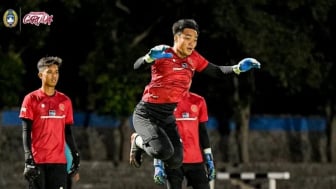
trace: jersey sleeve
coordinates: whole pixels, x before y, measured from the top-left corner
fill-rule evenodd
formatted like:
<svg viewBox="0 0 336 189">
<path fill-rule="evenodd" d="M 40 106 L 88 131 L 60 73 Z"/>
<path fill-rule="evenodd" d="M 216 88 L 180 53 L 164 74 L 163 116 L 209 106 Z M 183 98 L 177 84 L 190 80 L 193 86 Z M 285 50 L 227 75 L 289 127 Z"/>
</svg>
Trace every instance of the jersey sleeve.
<svg viewBox="0 0 336 189">
<path fill-rule="evenodd" d="M 207 107 L 205 99 L 201 97 L 200 99 L 199 110 L 199 122 L 207 122 L 208 120 L 208 114 Z"/>
<path fill-rule="evenodd" d="M 197 72 L 200 72 L 206 68 L 209 63 L 210 62 L 206 59 L 200 54 L 196 51 L 194 51 L 194 60 L 197 64 L 196 69 Z"/>
<path fill-rule="evenodd" d="M 66 116 L 65 119 L 65 123 L 66 125 L 70 125 L 74 124 L 73 113 L 73 109 L 71 100 L 68 98 L 67 103 L 67 110 L 65 116 Z"/>
<path fill-rule="evenodd" d="M 32 107 L 32 96 L 30 95 L 26 95 L 24 98 L 24 99 L 21 106 L 20 111 L 19 118 L 24 119 L 34 120 L 34 115 Z"/>
</svg>

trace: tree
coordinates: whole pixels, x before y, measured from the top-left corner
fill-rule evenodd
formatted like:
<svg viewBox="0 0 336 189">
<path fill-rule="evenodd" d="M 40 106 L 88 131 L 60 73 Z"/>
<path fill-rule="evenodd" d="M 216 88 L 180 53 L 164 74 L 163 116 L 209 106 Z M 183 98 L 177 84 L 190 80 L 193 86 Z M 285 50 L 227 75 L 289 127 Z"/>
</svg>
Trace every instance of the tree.
<svg viewBox="0 0 336 189">
<path fill-rule="evenodd" d="M 324 56 L 325 52 L 316 51 L 316 43 L 318 39 L 313 37 L 313 32 L 321 26 L 328 17 L 331 7 L 335 5 L 330 1 L 309 2 L 287 1 L 280 2 L 262 1 L 236 1 L 234 2 L 223 0 L 214 2 L 213 17 L 215 19 L 213 30 L 225 31 L 213 33 L 214 38 L 221 39 L 235 39 L 230 45 L 231 51 L 237 53 L 229 53 L 232 57 L 232 62 L 243 56 L 251 56 L 256 58 L 261 61 L 262 65 L 261 73 L 255 74 L 251 73 L 248 77 L 238 79 L 240 83 L 234 82 L 235 90 L 234 96 L 235 104 L 232 105 L 238 109 L 235 110 L 237 127 L 241 129 L 241 144 L 246 146 L 248 121 L 251 107 L 253 108 L 252 99 L 260 97 L 265 100 L 262 96 L 267 95 L 273 96 L 272 88 L 282 89 L 282 95 L 300 96 L 308 92 L 318 98 L 322 95 L 315 91 L 325 81 L 324 69 L 331 70 L 323 65 L 324 60 L 320 59 Z M 243 162 L 248 162 L 248 148 L 243 146 L 241 152 Z M 266 80 L 275 81 L 267 83 Z M 273 97 L 269 99 L 276 101 Z M 257 87 L 262 85 L 262 89 Z"/>
<path fill-rule="evenodd" d="M 20 104 L 19 100 L 20 100 L 18 95 L 17 94 L 22 91 L 23 88 L 22 83 L 22 78 L 24 74 L 24 65 L 19 53 L 15 52 L 12 51 L 14 50 L 9 50 L 9 52 L 0 52 L 0 87 L 1 94 L 0 101 L 0 110 L 18 106 L 18 104 Z"/>
</svg>

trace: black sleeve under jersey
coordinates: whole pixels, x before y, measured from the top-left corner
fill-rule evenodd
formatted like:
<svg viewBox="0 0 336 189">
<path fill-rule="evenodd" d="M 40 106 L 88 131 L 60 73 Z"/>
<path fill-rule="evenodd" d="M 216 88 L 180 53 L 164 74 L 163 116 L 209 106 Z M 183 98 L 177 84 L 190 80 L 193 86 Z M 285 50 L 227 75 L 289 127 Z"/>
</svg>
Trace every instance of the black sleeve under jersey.
<svg viewBox="0 0 336 189">
<path fill-rule="evenodd" d="M 32 120 L 26 119 L 22 119 L 22 135 L 23 147 L 25 154 L 25 159 L 27 159 L 30 155 L 31 157 L 31 140 L 32 124 Z"/>
<path fill-rule="evenodd" d="M 206 127 L 206 122 L 202 122 L 200 123 L 199 124 L 199 136 L 200 144 L 202 148 L 203 149 L 210 148 L 210 142 L 208 133 Z"/>
<path fill-rule="evenodd" d="M 212 76 L 210 77 L 220 78 L 225 74 L 233 73 L 233 71 L 232 66 L 219 66 L 209 62 L 209 64 L 207 66 L 201 73 L 205 73 L 207 75 Z"/>
<path fill-rule="evenodd" d="M 66 142 L 68 145 L 72 154 L 77 153 L 78 151 L 76 143 L 74 139 L 74 137 L 72 131 L 72 126 L 70 125 L 66 125 L 65 128 L 65 138 Z"/>
</svg>

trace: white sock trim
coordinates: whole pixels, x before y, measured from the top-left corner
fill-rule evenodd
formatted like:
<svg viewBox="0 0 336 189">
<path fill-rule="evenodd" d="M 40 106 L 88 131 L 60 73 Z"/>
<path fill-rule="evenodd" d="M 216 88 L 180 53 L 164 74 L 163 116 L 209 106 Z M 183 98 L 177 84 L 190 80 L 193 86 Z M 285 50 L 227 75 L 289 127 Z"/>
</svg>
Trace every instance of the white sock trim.
<svg viewBox="0 0 336 189">
<path fill-rule="evenodd" d="M 206 148 L 203 150 L 204 154 L 212 154 L 212 152 L 211 148 Z"/>
<path fill-rule="evenodd" d="M 143 140 L 140 135 L 137 135 L 135 139 L 135 142 L 136 144 L 139 148 L 143 149 Z"/>
</svg>

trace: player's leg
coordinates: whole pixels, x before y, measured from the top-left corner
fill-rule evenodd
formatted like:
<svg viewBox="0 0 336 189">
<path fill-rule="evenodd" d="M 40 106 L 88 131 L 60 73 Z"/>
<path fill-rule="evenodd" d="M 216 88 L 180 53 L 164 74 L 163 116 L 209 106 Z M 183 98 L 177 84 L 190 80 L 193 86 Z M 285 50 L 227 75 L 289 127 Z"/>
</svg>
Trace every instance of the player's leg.
<svg viewBox="0 0 336 189">
<path fill-rule="evenodd" d="M 166 168 L 167 182 L 167 189 L 180 189 L 182 188 L 182 184 L 184 179 L 184 174 L 182 169 L 181 167 L 177 169 L 172 169 Z"/>
<path fill-rule="evenodd" d="M 178 132 L 175 120 L 176 119 L 172 117 L 170 121 L 165 127 L 161 127 L 165 132 L 174 149 L 173 154 L 169 159 L 164 160 L 165 165 L 170 168 L 173 169 L 178 168 L 182 166 L 183 158 L 183 147 L 182 145 L 180 136 Z"/>
<path fill-rule="evenodd" d="M 195 164 L 185 165 L 184 168 L 185 176 L 187 180 L 187 184 L 188 186 L 192 186 L 193 189 L 210 189 L 210 186 L 206 171 L 205 170 L 204 164 L 200 163 L 199 164 Z"/>
<path fill-rule="evenodd" d="M 62 188 L 66 189 L 67 183 L 67 177 L 66 164 L 50 164 L 45 168 L 47 169 L 46 180 L 46 188 L 51 189 L 58 189 Z"/>
<path fill-rule="evenodd" d="M 71 189 L 72 187 L 72 176 L 68 174 L 67 177 L 67 189 Z"/>
<path fill-rule="evenodd" d="M 136 132 L 132 134 L 131 141 L 132 141 L 130 157 L 130 163 L 136 161 L 135 164 L 142 163 L 137 160 L 133 158 L 136 154 L 132 152 L 138 152 L 140 148 L 145 151 L 148 155 L 154 158 L 165 160 L 169 158 L 173 155 L 174 151 L 174 147 L 170 140 L 169 136 L 166 133 L 165 129 L 171 121 L 167 122 L 167 120 L 171 120 L 170 117 L 173 117 L 173 107 L 171 111 L 172 114 L 160 112 L 160 107 L 157 107 L 157 105 L 150 105 L 140 102 L 136 107 L 133 116 L 133 125 Z M 147 107 L 149 106 L 155 106 L 153 107 Z M 174 118 L 172 121 L 175 122 Z"/>
<path fill-rule="evenodd" d="M 141 137 L 140 137 L 138 133 L 133 133 L 131 136 L 131 140 L 130 157 L 130 165 L 134 167 L 139 168 L 140 167 L 142 162 L 143 150 L 140 146 L 143 146 L 143 141 Z"/>
<path fill-rule="evenodd" d="M 29 185 L 29 189 L 41 189 L 45 188 L 45 176 L 46 174 L 45 169 L 45 165 L 43 164 L 36 164 L 36 166 L 39 170 L 39 174 L 35 179 L 31 180 L 28 181 Z"/>
</svg>

